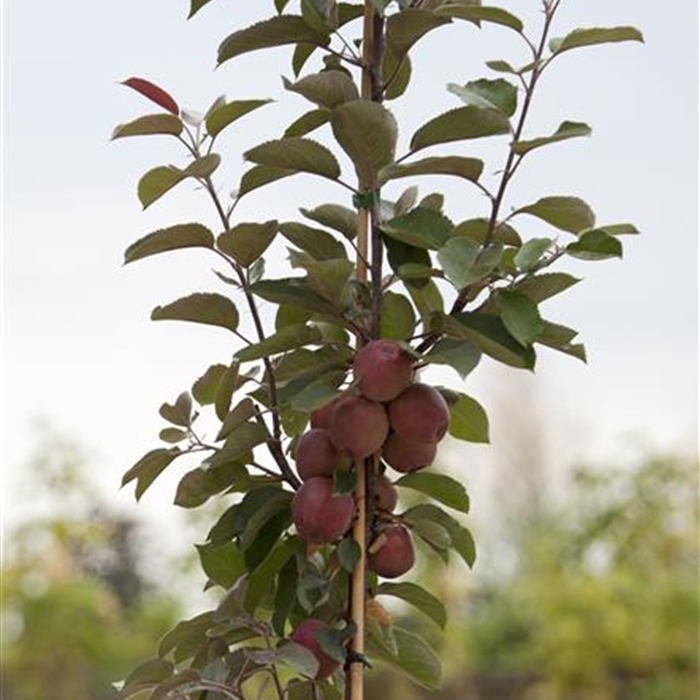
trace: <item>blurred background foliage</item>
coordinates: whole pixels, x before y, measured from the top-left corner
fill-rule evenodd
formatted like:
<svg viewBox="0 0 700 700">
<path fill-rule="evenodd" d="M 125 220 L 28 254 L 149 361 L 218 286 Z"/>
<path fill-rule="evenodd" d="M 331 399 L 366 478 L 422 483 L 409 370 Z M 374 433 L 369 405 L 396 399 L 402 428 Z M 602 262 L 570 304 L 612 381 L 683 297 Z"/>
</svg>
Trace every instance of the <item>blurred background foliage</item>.
<svg viewBox="0 0 700 700">
<path fill-rule="evenodd" d="M 441 652 L 445 669 L 444 690 L 432 695 L 380 668 L 368 675 L 368 696 L 385 700 L 453 699 L 476 700 L 695 700 L 698 696 L 698 465 L 682 458 L 647 456 L 631 466 L 576 470 L 555 507 L 549 499 L 525 497 L 504 507 L 488 556 L 470 574 L 459 565 L 437 566 L 426 552 L 421 564 L 421 582 L 444 599 L 450 617 L 444 634 L 419 614 L 402 620 L 402 626 L 418 628 Z M 88 460 L 73 445 L 52 437 L 26 472 L 34 486 L 31 507 L 44 503 L 44 513 L 6 532 L 2 568 L 2 699 L 12 700 L 107 700 L 117 696 L 111 684 L 153 653 L 158 638 L 194 604 L 177 593 L 192 586 L 191 553 L 184 552 L 178 562 L 159 559 L 159 543 L 145 534 L 149 528 L 109 506 L 90 480 Z M 389 613 L 402 619 L 409 612 L 398 607 Z"/>
</svg>

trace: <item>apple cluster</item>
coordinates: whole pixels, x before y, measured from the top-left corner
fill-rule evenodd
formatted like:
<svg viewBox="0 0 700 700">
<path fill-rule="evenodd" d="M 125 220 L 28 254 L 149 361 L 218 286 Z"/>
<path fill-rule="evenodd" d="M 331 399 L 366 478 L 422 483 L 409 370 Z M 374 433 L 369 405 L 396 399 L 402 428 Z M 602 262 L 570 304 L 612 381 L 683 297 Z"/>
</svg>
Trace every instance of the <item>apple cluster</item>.
<svg viewBox="0 0 700 700">
<path fill-rule="evenodd" d="M 355 393 L 343 395 L 311 415 L 309 430 L 300 437 L 295 451 L 296 469 L 303 483 L 292 500 L 292 517 L 300 536 L 311 545 L 335 542 L 349 531 L 355 516 L 355 503 L 352 494 L 334 492 L 333 476 L 336 469 L 348 470 L 358 461 L 380 452 L 384 463 L 399 473 L 409 473 L 430 465 L 435 457 L 438 443 L 448 430 L 449 408 L 443 396 L 433 387 L 414 381 L 414 360 L 397 340 L 381 339 L 369 342 L 356 353 L 353 365 Z M 415 556 L 411 534 L 398 517 L 390 515 L 399 500 L 396 488 L 384 473 L 374 479 L 375 517 L 373 525 L 374 539 L 368 550 L 368 564 L 377 575 L 387 578 L 399 577 L 413 567 Z"/>
</svg>

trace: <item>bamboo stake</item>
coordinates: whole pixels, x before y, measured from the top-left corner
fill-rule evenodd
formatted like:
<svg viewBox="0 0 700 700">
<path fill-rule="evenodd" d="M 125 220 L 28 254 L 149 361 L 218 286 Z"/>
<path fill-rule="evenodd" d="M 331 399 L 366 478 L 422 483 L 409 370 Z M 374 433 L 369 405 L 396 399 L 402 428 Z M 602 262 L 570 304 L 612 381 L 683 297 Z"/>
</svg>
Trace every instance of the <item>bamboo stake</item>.
<svg viewBox="0 0 700 700">
<path fill-rule="evenodd" d="M 360 549 L 361 554 L 353 572 L 351 588 L 351 618 L 356 628 L 351 647 L 353 654 L 349 667 L 348 696 L 351 700 L 364 700 L 364 658 L 366 578 L 367 518 L 367 470 L 365 460 L 358 460 L 355 465 L 356 475 L 355 498 L 357 509 L 357 516 L 353 530 L 353 537 Z M 363 69 L 361 81 L 361 94 L 364 99 L 372 99 L 373 84 L 372 63 L 374 52 L 374 9 L 371 0 L 365 0 L 362 44 L 363 52 Z M 358 282 L 366 283 L 368 274 L 367 263 L 369 251 L 369 233 L 371 229 L 371 216 L 369 208 L 359 209 L 357 239 L 358 253 L 356 271 Z M 361 190 L 366 188 L 369 183 L 360 183 Z"/>
</svg>

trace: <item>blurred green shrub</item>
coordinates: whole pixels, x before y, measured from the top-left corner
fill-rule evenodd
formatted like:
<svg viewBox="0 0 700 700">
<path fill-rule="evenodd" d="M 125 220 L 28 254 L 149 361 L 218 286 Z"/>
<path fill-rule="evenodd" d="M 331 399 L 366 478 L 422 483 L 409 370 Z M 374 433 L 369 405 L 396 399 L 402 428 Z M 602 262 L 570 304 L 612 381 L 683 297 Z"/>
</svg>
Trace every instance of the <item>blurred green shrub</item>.
<svg viewBox="0 0 700 700">
<path fill-rule="evenodd" d="M 29 520 L 5 533 L 0 604 L 2 612 L 2 657 L 0 695 L 5 700 L 109 700 L 117 696 L 111 682 L 120 680 L 137 662 L 152 655 L 156 640 L 175 623 L 179 611 L 175 601 L 149 584 L 142 570 L 147 553 L 135 523 L 112 510 L 98 498 L 85 474 L 85 465 L 74 446 L 51 439 L 28 470 L 28 483 L 37 501 L 45 500 L 50 516 Z M 28 500 L 28 510 L 35 504 Z"/>
</svg>

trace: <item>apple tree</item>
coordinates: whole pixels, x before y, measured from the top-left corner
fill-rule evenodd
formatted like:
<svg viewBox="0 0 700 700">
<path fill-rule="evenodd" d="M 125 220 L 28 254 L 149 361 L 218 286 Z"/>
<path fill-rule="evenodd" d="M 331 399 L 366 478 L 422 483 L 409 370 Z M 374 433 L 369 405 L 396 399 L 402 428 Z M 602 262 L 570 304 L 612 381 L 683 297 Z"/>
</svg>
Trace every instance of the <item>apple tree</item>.
<svg viewBox="0 0 700 700">
<path fill-rule="evenodd" d="M 195 182 L 212 205 L 211 221 L 176 223 L 143 236 L 126 249 L 125 263 L 193 246 L 210 252 L 216 264 L 214 290 L 196 291 L 154 308 L 151 319 L 186 321 L 218 327 L 231 338 L 231 356 L 201 369 L 190 388 L 162 407 L 161 444 L 149 451 L 123 475 L 140 499 L 162 473 L 190 459 L 198 464 L 181 476 L 174 503 L 192 509 L 217 498 L 223 505 L 204 542 L 196 545 L 209 585 L 223 589 L 218 607 L 181 622 L 161 640 L 157 653 L 126 678 L 121 697 L 157 698 L 363 698 L 363 673 L 378 659 L 430 690 L 439 687 L 440 659 L 418 635 L 394 625 L 381 600 L 398 597 L 444 627 L 446 608 L 435 594 L 404 577 L 415 563 L 415 544 L 474 565 L 476 545 L 460 517 L 470 509 L 466 488 L 453 478 L 429 469 L 442 438 L 488 442 L 488 417 L 471 395 L 424 382 L 423 368 L 447 364 L 465 380 L 485 355 L 508 366 L 533 370 L 540 346 L 586 360 L 575 330 L 542 316 L 541 305 L 580 281 L 563 269 L 567 259 L 600 260 L 622 257 L 621 235 L 637 232 L 627 223 L 598 224 L 591 206 L 577 196 L 552 192 L 546 182 L 536 202 L 509 202 L 509 185 L 536 150 L 591 134 L 588 124 L 565 119 L 552 134 L 529 134 L 528 121 L 539 85 L 564 55 L 598 44 L 643 40 L 632 26 L 581 28 L 557 37 L 553 24 L 562 0 L 541 0 L 542 24 L 531 30 L 512 11 L 471 0 L 275 0 L 268 17 L 228 34 L 218 48 L 218 65 L 231 63 L 241 54 L 289 45 L 292 76 L 283 83 L 305 108 L 280 135 L 270 135 L 244 152 L 246 164 L 230 200 L 221 194 L 235 184 L 219 180 L 222 136 L 259 109 L 275 109 L 265 97 L 218 98 L 200 114 L 187 110 L 168 92 L 142 77 L 123 82 L 158 108 L 114 129 L 113 138 L 167 135 L 180 150 L 178 165 L 158 165 L 139 178 L 138 197 L 146 209 L 183 182 Z M 457 22 L 468 32 L 507 31 L 525 52 L 522 66 L 491 59 L 486 76 L 449 86 L 456 106 L 424 122 L 406 142 L 390 105 L 411 88 L 413 47 L 425 36 Z M 299 220 L 278 220 L 266 205 L 266 220 L 240 220 L 236 214 L 239 201 L 286 186 L 282 180 L 301 174 L 338 185 L 338 202 L 299 201 Z M 447 176 L 484 194 L 485 207 L 461 222 L 450 219 L 442 192 L 420 195 L 415 183 L 427 176 Z M 498 138 L 502 154 L 495 179 L 482 177 L 486 163 L 463 153 L 472 140 Z M 271 278 L 265 270 L 265 254 L 275 246 L 287 246 L 289 272 Z M 398 495 L 403 488 L 421 492 L 426 500 L 401 512 Z M 538 220 L 543 234 L 524 238 L 517 227 L 523 216 Z M 191 0 L 191 18 L 213 0 Z"/>
</svg>

